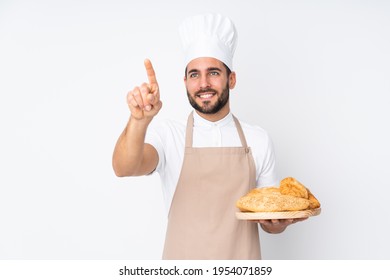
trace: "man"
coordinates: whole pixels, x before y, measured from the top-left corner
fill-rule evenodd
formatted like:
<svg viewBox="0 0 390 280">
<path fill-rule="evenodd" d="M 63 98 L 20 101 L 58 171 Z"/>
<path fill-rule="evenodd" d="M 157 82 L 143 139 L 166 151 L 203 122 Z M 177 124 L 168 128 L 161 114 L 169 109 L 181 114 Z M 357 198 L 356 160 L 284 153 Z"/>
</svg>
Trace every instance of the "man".
<svg viewBox="0 0 390 280">
<path fill-rule="evenodd" d="M 266 132 L 258 127 L 239 122 L 230 112 L 229 93 L 236 85 L 236 74 L 232 69 L 232 60 L 236 45 L 236 30 L 231 20 L 220 15 L 209 15 L 190 17 L 181 25 L 180 32 L 186 59 L 186 67 L 184 80 L 189 101 L 194 109 L 185 125 L 173 121 L 167 122 L 152 130 L 148 128 L 152 120 L 158 113 L 162 106 L 158 84 L 152 64 L 149 60 L 145 60 L 145 66 L 149 82 L 135 88 L 128 93 L 127 100 L 131 115 L 127 126 L 119 138 L 114 151 L 113 160 L 113 167 L 117 176 L 138 176 L 158 172 L 162 180 L 164 197 L 169 210 L 167 231 L 163 255 L 163 259 L 261 259 L 257 222 L 236 220 L 235 215 L 236 210 L 235 201 L 248 192 L 251 188 L 278 185 L 274 169 L 275 162 L 272 144 Z M 259 222 L 264 230 L 270 233 L 279 233 L 296 220 L 260 220 Z"/>
</svg>

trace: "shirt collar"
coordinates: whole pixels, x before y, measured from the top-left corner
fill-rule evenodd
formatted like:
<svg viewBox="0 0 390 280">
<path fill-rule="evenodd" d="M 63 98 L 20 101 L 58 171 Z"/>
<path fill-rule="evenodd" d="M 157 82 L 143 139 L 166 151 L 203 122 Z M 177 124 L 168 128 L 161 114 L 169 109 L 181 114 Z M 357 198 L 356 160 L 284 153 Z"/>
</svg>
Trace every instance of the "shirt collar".
<svg viewBox="0 0 390 280">
<path fill-rule="evenodd" d="M 222 127 L 227 125 L 233 122 L 233 116 L 231 112 L 230 112 L 222 119 L 215 122 L 212 122 L 207 120 L 203 118 L 194 110 L 194 115 L 193 113 L 194 119 L 194 127 L 200 127 L 198 126 L 209 127 L 213 127 L 217 126 L 218 127 Z"/>
</svg>

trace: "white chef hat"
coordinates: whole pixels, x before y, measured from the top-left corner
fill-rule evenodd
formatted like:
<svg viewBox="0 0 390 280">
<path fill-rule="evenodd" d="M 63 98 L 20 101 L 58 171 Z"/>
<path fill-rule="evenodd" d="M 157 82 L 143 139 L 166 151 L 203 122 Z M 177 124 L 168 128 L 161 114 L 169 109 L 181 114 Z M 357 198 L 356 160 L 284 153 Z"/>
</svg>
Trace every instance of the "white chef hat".
<svg viewBox="0 0 390 280">
<path fill-rule="evenodd" d="M 232 71 L 232 66 L 233 56 L 236 48 L 237 40 L 237 32 L 233 22 L 230 19 L 219 14 L 208 14 L 204 15 L 198 15 L 185 19 L 179 28 L 179 33 L 184 51 L 185 61 L 185 65 L 186 65 L 195 58 L 204 57 L 212 57 L 224 62 Z"/>
</svg>

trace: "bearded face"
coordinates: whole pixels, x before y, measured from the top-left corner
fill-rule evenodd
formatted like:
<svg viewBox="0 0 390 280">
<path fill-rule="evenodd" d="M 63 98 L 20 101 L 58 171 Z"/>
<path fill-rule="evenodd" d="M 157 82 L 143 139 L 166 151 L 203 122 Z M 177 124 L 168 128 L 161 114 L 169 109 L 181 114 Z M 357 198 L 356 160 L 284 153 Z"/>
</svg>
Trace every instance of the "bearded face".
<svg viewBox="0 0 390 280">
<path fill-rule="evenodd" d="M 201 58 L 195 59 L 188 64 L 186 71 L 185 83 L 189 102 L 194 109 L 200 113 L 211 115 L 219 112 L 223 109 L 229 111 L 229 99 L 230 89 L 234 87 L 235 83 L 235 73 L 233 73 L 220 61 L 214 58 L 209 58 Z"/>
<path fill-rule="evenodd" d="M 187 94 L 189 102 L 194 109 L 202 113 L 207 114 L 214 114 L 218 112 L 228 103 L 229 99 L 229 88 L 228 84 L 219 92 L 211 88 L 201 89 L 193 94 L 192 94 L 187 90 Z"/>
</svg>

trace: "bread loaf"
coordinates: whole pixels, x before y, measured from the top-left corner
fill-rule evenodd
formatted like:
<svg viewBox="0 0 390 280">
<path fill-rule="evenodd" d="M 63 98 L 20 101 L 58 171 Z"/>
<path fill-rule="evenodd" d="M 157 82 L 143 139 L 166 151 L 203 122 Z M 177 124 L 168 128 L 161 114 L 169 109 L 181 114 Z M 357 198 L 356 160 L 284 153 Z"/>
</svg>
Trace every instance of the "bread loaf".
<svg viewBox="0 0 390 280">
<path fill-rule="evenodd" d="M 250 191 L 239 199 L 236 203 L 237 208 L 244 212 L 268 212 L 291 211 L 296 211 L 319 208 L 320 204 L 314 195 L 302 184 L 293 177 L 287 177 L 281 181 L 279 187 L 273 187 L 255 188 Z"/>
</svg>

